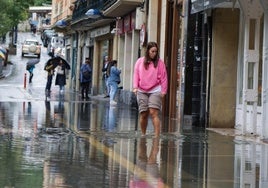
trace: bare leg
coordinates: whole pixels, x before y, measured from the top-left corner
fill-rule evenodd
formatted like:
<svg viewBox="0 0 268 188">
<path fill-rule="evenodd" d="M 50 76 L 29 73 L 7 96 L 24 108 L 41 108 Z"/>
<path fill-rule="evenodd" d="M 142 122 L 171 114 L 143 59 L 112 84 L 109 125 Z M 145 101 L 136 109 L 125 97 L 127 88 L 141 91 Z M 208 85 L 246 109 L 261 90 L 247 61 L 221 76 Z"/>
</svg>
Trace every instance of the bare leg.
<svg viewBox="0 0 268 188">
<path fill-rule="evenodd" d="M 146 134 L 146 131 L 148 123 L 148 118 L 149 112 L 147 111 L 143 111 L 145 112 L 141 112 L 140 115 L 140 125 L 143 136 L 144 135 Z"/>
<path fill-rule="evenodd" d="M 149 108 L 149 112 L 152 119 L 152 121 L 154 128 L 155 136 L 158 137 L 159 137 L 160 133 L 160 124 L 161 124 L 159 116 L 159 110 L 154 108 Z"/>
</svg>

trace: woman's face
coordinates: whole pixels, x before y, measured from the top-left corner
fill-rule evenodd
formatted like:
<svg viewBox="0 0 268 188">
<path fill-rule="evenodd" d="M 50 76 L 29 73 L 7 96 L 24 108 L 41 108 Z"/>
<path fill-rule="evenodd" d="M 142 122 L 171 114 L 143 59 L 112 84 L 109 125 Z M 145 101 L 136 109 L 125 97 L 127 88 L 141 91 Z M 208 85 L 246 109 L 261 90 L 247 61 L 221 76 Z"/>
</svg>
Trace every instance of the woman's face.
<svg viewBox="0 0 268 188">
<path fill-rule="evenodd" d="M 156 47 L 153 47 L 149 49 L 149 55 L 150 59 L 155 59 L 156 55 L 157 55 L 158 51 Z"/>
</svg>

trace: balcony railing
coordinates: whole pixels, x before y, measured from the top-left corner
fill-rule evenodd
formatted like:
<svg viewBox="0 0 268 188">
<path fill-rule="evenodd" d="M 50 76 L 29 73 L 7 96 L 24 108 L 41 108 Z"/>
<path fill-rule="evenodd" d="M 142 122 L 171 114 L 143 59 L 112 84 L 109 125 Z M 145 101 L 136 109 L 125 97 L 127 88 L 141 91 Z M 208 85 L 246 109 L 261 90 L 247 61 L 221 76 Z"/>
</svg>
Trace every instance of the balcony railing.
<svg viewBox="0 0 268 188">
<path fill-rule="evenodd" d="M 104 10 L 105 10 L 112 6 L 113 4 L 117 2 L 117 0 L 106 0 L 104 3 L 103 11 Z"/>
<path fill-rule="evenodd" d="M 86 16 L 85 13 L 90 9 L 96 9 L 103 10 L 104 4 L 104 0 L 94 0 L 94 2 L 89 2 L 86 0 L 77 0 L 75 3 L 75 8 L 73 12 L 72 21 L 74 22 L 82 19 L 87 17 Z"/>
</svg>

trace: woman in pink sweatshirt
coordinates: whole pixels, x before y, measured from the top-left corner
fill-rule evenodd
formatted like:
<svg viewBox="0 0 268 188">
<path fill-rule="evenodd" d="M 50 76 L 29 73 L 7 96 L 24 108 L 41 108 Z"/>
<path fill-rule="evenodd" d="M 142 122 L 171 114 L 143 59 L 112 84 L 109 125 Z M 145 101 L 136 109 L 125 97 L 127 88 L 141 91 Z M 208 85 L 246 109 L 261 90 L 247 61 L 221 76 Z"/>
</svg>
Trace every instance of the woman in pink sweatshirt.
<svg viewBox="0 0 268 188">
<path fill-rule="evenodd" d="M 153 42 L 149 42 L 146 49 L 145 56 L 138 59 L 135 65 L 134 71 L 133 86 L 133 91 L 136 95 L 139 108 L 139 113 L 140 115 L 139 120 L 142 133 L 145 136 L 147 127 L 149 115 L 151 116 L 155 135 L 157 138 L 160 134 L 160 128 L 161 122 L 159 117 L 159 113 L 161 109 L 162 103 L 162 99 L 167 92 L 167 78 L 166 67 L 163 61 L 159 57 L 159 51 L 157 43 Z"/>
</svg>

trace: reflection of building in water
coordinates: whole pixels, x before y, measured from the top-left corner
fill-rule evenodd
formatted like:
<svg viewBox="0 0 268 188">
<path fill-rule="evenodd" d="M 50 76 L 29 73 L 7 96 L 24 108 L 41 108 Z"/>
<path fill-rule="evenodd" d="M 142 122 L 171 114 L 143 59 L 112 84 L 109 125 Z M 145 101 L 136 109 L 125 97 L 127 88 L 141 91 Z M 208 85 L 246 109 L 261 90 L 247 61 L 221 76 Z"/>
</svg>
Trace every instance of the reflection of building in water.
<svg viewBox="0 0 268 188">
<path fill-rule="evenodd" d="M 239 188 L 253 188 L 257 187 L 262 188 L 267 188 L 268 186 L 268 164 L 267 160 L 268 152 L 268 146 L 264 145 L 260 145 L 255 143 L 247 143 L 239 141 L 237 141 L 235 145 L 235 164 L 234 162 L 235 167 L 234 169 L 235 181 Z"/>
</svg>

